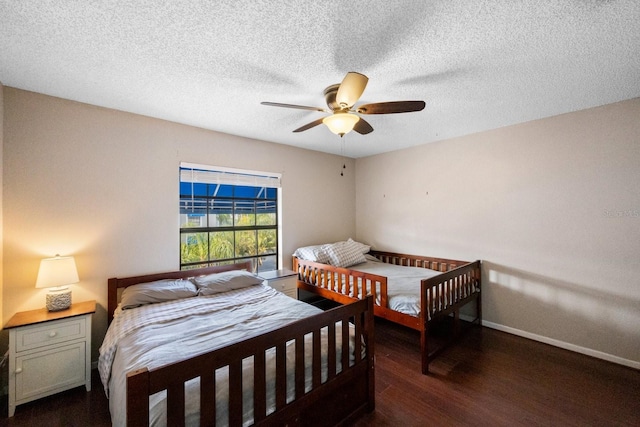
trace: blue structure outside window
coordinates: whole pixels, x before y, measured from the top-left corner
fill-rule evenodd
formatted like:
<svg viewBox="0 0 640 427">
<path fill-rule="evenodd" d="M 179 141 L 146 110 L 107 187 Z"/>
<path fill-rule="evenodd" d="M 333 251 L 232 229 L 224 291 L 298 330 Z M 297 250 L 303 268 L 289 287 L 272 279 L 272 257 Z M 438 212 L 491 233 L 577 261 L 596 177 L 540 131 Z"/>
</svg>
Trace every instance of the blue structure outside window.
<svg viewBox="0 0 640 427">
<path fill-rule="evenodd" d="M 278 269 L 278 189 L 267 185 L 236 185 L 219 181 L 233 181 L 234 177 L 227 172 L 222 176 L 217 172 L 180 167 L 180 269 L 191 269 L 214 265 L 228 264 L 251 259 L 254 273 Z M 236 177 L 238 181 L 246 181 L 250 176 L 243 175 Z"/>
</svg>

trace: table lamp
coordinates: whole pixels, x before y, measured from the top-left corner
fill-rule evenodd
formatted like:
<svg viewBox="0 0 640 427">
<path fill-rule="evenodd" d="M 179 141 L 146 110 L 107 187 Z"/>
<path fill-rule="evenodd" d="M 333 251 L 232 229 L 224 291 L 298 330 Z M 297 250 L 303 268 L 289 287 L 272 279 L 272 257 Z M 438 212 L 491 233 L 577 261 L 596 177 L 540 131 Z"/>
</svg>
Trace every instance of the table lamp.
<svg viewBox="0 0 640 427">
<path fill-rule="evenodd" d="M 74 258 L 70 256 L 66 257 L 58 255 L 52 258 L 42 259 L 40 265 L 36 284 L 36 288 L 50 288 L 46 296 L 46 308 L 50 311 L 57 311 L 69 308 L 71 304 L 71 291 L 67 286 L 71 284 L 77 283 L 79 279 Z"/>
</svg>

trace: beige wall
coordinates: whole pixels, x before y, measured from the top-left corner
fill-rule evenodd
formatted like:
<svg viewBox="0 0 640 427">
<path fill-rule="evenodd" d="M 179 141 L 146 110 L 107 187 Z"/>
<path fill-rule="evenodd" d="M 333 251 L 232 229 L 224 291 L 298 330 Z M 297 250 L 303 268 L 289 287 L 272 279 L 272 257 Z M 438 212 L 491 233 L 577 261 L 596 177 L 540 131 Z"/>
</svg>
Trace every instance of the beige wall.
<svg viewBox="0 0 640 427">
<path fill-rule="evenodd" d="M 283 251 L 285 268 L 291 266 L 290 254 L 300 245 L 343 239 L 355 234 L 355 194 L 354 161 L 336 156 L 233 136 L 46 96 L 6 87 L 4 93 L 4 263 L 4 324 L 15 312 L 43 307 L 45 291 L 34 288 L 40 258 L 56 255 L 75 255 L 81 282 L 72 286 L 74 301 L 96 299 L 100 307 L 94 318 L 93 345 L 93 360 L 97 360 L 97 350 L 106 329 L 107 278 L 171 270 L 179 268 L 178 166 L 181 161 L 238 168 L 282 173 L 283 227 Z M 347 165 L 345 176 L 339 176 L 344 160 Z M 333 215 L 326 215 L 328 203 Z"/>
<path fill-rule="evenodd" d="M 640 368 L 640 98 L 628 101 L 362 159 L 356 161 L 356 212 L 357 238 L 380 249 L 462 259 L 483 259 L 483 318 L 487 325 Z"/>
<path fill-rule="evenodd" d="M 0 242 L 4 241 L 3 240 L 3 185 L 3 169 L 4 125 L 4 87 L 0 81 Z M 3 267 L 3 245 L 0 243 L 0 319 L 3 319 Z M 4 327 L 4 321 L 0 328 L 0 329 Z"/>
</svg>

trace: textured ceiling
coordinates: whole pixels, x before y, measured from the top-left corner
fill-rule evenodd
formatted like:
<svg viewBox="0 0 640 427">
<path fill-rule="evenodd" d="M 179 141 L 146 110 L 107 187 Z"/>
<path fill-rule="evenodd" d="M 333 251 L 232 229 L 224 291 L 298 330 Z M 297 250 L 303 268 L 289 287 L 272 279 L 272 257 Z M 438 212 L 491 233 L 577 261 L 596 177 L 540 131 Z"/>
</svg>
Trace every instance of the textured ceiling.
<svg viewBox="0 0 640 427">
<path fill-rule="evenodd" d="M 362 1 L 272 0 L 178 1 L 172 0 L 38 1 L 0 0 L 0 80 L 4 85 L 232 134 L 354 157 L 380 153 L 628 99 L 640 96 L 640 0 L 440 1 Z M 322 125 L 298 134 L 291 131 L 324 115 L 319 112 L 262 106 L 259 102 L 266 101 L 324 107 L 323 88 L 341 81 L 347 71 L 360 71 L 371 79 L 359 103 L 404 100 L 426 100 L 427 106 L 419 113 L 366 116 L 375 131 L 369 135 L 347 134 L 343 141 Z"/>
</svg>

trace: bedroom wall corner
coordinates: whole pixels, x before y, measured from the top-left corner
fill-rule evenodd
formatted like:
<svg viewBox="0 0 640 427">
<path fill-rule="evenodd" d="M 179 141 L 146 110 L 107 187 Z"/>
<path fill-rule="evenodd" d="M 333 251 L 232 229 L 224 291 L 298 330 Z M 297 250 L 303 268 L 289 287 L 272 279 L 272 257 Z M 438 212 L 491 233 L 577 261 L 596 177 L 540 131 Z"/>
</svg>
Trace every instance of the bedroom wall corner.
<svg viewBox="0 0 640 427">
<path fill-rule="evenodd" d="M 640 249 L 640 167 L 640 98 L 616 103 L 357 160 L 356 194 L 356 226 L 358 239 L 382 250 L 472 260 L 483 259 L 483 316 L 488 325 L 537 337 L 629 366 L 640 366 L 640 265 L 637 260 Z"/>
<path fill-rule="evenodd" d="M 3 158 L 4 144 L 4 85 L 0 81 L 0 319 L 4 319 L 3 315 L 4 271 L 4 234 L 3 211 L 3 188 L 4 162 Z M 0 327 L 0 354 L 4 355 L 8 346 L 8 334 L 4 332 L 4 320 Z M 7 368 L 1 369 L 0 380 L 0 395 L 7 395 L 8 379 Z"/>
<path fill-rule="evenodd" d="M 0 319 L 3 319 L 3 264 L 4 266 L 3 257 L 4 242 L 3 233 L 4 228 L 3 223 L 3 188 L 4 162 L 3 158 L 4 144 L 4 85 L 0 81 Z M 0 327 L 4 328 L 4 323 Z"/>
</svg>

